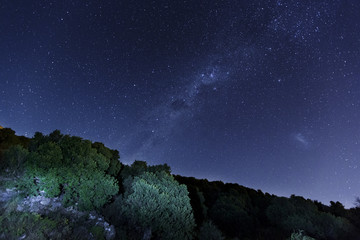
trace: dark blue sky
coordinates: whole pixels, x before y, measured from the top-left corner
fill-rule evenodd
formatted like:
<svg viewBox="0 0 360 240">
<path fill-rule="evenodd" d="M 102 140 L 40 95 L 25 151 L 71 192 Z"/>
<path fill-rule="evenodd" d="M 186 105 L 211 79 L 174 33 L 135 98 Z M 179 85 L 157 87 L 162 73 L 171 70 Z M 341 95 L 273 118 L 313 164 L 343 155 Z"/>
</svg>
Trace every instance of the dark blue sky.
<svg viewBox="0 0 360 240">
<path fill-rule="evenodd" d="M 176 174 L 232 182 L 279 195 L 300 195 L 327 203 L 331 200 L 340 201 L 349 208 L 360 193 L 360 5 L 357 0 L 330 1 L 169 1 L 22 1 L 10 0 L 0 2 L 0 125 L 14 129 L 19 134 L 31 137 L 37 131 L 48 133 L 58 128 L 64 133 L 103 142 L 109 147 L 119 150 L 123 162 L 130 163 L 134 160 L 145 160 L 151 164 L 168 163 Z"/>
</svg>

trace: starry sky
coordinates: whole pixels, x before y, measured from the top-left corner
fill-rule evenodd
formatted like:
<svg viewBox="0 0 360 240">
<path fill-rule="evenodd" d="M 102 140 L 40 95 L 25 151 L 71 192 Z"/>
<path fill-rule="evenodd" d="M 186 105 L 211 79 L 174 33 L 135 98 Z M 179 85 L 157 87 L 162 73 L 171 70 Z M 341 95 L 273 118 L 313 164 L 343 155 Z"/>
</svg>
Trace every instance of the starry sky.
<svg viewBox="0 0 360 240">
<path fill-rule="evenodd" d="M 120 151 L 121 161 L 128 164 L 135 160 L 144 160 L 151 164 L 168 163 L 175 174 L 232 182 L 282 196 L 299 195 L 328 204 L 330 200 L 340 201 L 347 207 L 352 207 L 356 197 L 360 195 L 360 2 L 356 0 L 301 0 L 221 0 L 98 1 L 34 1 L 2 0 L 0 6 L 0 125 L 14 129 L 18 134 L 30 137 L 37 131 L 49 133 L 58 128 L 64 133 L 102 142 L 107 146 Z"/>
</svg>

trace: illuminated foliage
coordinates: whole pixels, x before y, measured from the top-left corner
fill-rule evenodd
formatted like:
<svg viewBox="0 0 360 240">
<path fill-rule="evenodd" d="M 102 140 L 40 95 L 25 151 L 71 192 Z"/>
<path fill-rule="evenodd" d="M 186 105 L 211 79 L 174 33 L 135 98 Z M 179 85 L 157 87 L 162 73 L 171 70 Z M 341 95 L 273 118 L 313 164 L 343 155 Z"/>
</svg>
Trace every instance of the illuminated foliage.
<svg viewBox="0 0 360 240">
<path fill-rule="evenodd" d="M 195 226 L 195 224 L 187 189 L 185 185 L 179 185 L 172 176 L 164 172 L 150 173 L 152 172 L 146 172 L 141 175 L 134 177 L 134 179 L 125 186 L 125 194 L 122 203 L 122 215 L 134 226 L 140 228 L 143 232 L 150 231 L 153 235 L 163 239 L 192 239 L 192 231 Z"/>
<path fill-rule="evenodd" d="M 234 184 L 220 182 L 210 182 L 205 179 L 201 180 L 190 177 L 172 176 L 170 167 L 166 164 L 149 167 L 145 161 L 136 161 L 130 166 L 123 166 L 119 161 L 118 151 L 108 149 L 101 143 L 95 143 L 81 138 L 63 135 L 57 130 L 47 136 L 37 132 L 30 143 L 27 139 L 19 137 L 10 129 L 0 129 L 0 142 L 1 170 L 5 173 L 0 180 L 0 187 L 15 186 L 29 195 L 43 195 L 47 197 L 61 197 L 64 206 L 77 206 L 79 210 L 100 210 L 109 223 L 117 227 L 117 238 L 124 239 L 252 239 L 316 239 L 320 240 L 355 239 L 359 234 L 360 219 L 359 207 L 348 210 L 339 202 L 330 202 L 331 206 L 292 195 L 290 198 L 279 197 Z M 0 219 L 1 224 L 10 226 L 13 219 L 19 219 L 19 225 L 22 229 L 33 218 L 17 213 Z M 91 232 L 95 236 L 102 236 L 101 229 L 94 228 Z M 11 231 L 6 233 L 12 240 L 15 227 Z M 26 216 L 26 224 L 21 221 L 22 216 Z M 40 233 L 33 239 L 42 239 Z M 106 205 L 113 198 L 113 203 Z M 5 200 L 8 195 L 4 193 Z M 11 179 L 12 183 L 7 183 Z"/>
<path fill-rule="evenodd" d="M 119 153 L 117 150 L 112 150 L 106 147 L 105 147 L 103 143 L 96 142 L 92 144 L 92 147 L 96 149 L 98 153 L 104 156 L 108 159 L 109 159 L 109 165 L 106 171 L 107 171 L 107 173 L 115 177 L 117 177 L 122 167 L 122 165 L 118 158 L 120 158 Z"/>
<path fill-rule="evenodd" d="M 97 151 L 97 149 L 93 148 L 91 142 L 78 137 L 62 136 L 59 131 L 55 131 L 48 136 L 37 133 L 30 145 L 32 150 L 27 156 L 26 171 L 19 184 L 20 188 L 29 194 L 36 195 L 42 193 L 48 197 L 62 196 L 63 202 L 66 206 L 78 204 L 78 207 L 83 210 L 90 210 L 100 208 L 113 196 L 118 192 L 118 185 L 116 179 L 106 173 L 110 165 L 110 156 L 107 157 Z M 103 145 L 102 152 L 107 151 Z"/>
</svg>

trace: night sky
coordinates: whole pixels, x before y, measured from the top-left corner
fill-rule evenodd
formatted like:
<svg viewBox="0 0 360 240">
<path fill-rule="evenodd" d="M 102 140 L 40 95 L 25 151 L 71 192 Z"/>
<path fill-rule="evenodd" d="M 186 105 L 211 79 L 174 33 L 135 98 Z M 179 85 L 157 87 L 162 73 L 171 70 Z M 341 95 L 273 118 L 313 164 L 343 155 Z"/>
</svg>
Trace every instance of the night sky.
<svg viewBox="0 0 360 240">
<path fill-rule="evenodd" d="M 47 134 L 58 128 L 64 133 L 102 142 L 107 146 L 120 151 L 121 161 L 128 164 L 135 160 L 144 160 L 151 164 L 169 163 L 174 174 L 232 182 L 281 196 L 300 195 L 328 204 L 330 200 L 342 202 L 347 207 L 352 207 L 356 196 L 360 196 L 360 2 L 356 0 L 246 1 L 231 0 L 223 1 L 208 0 L 186 1 L 161 0 L 157 1 L 33 1 L 1 0 L 0 8 L 0 126 L 13 128 L 18 134 L 32 137 L 37 130 Z"/>
</svg>

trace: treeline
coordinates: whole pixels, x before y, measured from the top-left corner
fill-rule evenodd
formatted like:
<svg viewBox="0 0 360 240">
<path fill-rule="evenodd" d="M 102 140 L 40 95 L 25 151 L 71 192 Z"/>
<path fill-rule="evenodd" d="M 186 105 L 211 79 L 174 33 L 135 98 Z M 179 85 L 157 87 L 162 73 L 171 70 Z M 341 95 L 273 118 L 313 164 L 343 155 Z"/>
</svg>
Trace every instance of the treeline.
<svg viewBox="0 0 360 240">
<path fill-rule="evenodd" d="M 57 130 L 47 135 L 36 133 L 32 139 L 15 135 L 14 131 L 8 128 L 0 129 L 0 167 L 2 175 L 14 179 L 16 188 L 28 195 L 38 195 L 61 198 L 64 206 L 73 206 L 82 211 L 96 211 L 104 216 L 106 220 L 116 227 L 116 239 L 268 239 L 299 239 L 359 239 L 360 219 L 360 208 L 345 209 L 341 203 L 332 201 L 329 207 L 319 202 L 292 195 L 290 198 L 280 197 L 234 184 L 225 184 L 220 181 L 211 182 L 190 177 L 172 176 L 169 165 L 148 166 L 146 162 L 136 161 L 130 166 L 121 164 L 118 151 L 107 148 L 104 144 L 83 139 L 79 137 L 64 135 Z"/>
<path fill-rule="evenodd" d="M 359 239 L 360 215 L 360 208 L 345 209 L 343 205 L 339 202 L 331 202 L 331 206 L 327 206 L 319 202 L 293 195 L 289 198 L 275 196 L 268 193 L 264 193 L 260 190 L 256 190 L 244 187 L 237 184 L 224 183 L 220 181 L 210 182 L 207 180 L 201 180 L 191 177 L 175 176 L 175 179 L 180 183 L 187 185 L 190 195 L 197 226 L 201 226 L 201 222 L 210 221 L 216 225 L 226 237 L 230 238 L 249 239 L 287 239 L 294 231 L 301 230 L 307 235 L 317 239 Z"/>
</svg>

